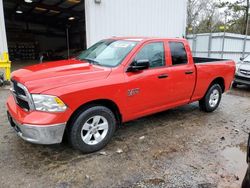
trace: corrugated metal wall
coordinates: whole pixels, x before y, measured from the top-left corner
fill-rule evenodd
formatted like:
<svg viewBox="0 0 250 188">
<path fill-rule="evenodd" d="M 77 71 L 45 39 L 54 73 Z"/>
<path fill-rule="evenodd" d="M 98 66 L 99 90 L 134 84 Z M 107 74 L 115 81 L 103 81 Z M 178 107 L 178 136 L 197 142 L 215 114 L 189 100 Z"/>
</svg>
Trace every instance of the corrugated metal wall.
<svg viewBox="0 0 250 188">
<path fill-rule="evenodd" d="M 101 3 L 96 3 L 95 0 L 86 0 L 85 3 L 86 25 L 87 41 L 88 46 L 102 39 L 114 36 L 145 36 L 168 37 L 180 37 L 185 36 L 186 18 L 186 0 L 101 0 Z"/>
<path fill-rule="evenodd" d="M 0 56 L 3 52 L 7 52 L 8 51 L 7 44 L 6 36 L 5 23 L 4 19 L 3 6 L 3 2 L 4 1 L 0 0 Z"/>
<path fill-rule="evenodd" d="M 239 60 L 241 56 L 250 54 L 250 36 L 247 37 L 247 39 L 244 35 L 229 33 L 225 33 L 225 35 L 222 31 L 222 33 L 206 33 L 202 34 L 188 35 L 187 38 L 192 49 L 194 56 L 206 57 L 217 58 L 232 59 L 235 61 L 239 61 Z M 224 48 L 223 45 L 223 39 L 224 41 Z M 245 47 L 245 52 L 244 49 L 244 45 Z"/>
</svg>

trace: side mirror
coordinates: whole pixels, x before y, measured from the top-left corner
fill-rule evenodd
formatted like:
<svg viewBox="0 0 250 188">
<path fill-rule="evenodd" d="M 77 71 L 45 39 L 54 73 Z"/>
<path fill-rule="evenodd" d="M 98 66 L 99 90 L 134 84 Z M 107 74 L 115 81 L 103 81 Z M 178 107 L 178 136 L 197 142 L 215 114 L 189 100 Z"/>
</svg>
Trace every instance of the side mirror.
<svg viewBox="0 0 250 188">
<path fill-rule="evenodd" d="M 128 67 L 127 72 L 136 72 L 141 70 L 148 69 L 149 67 L 149 60 L 147 59 L 143 59 L 145 60 L 139 60 L 135 61 Z"/>
</svg>

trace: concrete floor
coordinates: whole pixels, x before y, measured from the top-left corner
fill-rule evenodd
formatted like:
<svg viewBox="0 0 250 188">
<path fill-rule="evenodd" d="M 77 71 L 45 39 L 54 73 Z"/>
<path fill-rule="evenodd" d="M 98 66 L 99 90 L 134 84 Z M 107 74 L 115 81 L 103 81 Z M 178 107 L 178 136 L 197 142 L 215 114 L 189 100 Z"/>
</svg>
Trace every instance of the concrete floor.
<svg viewBox="0 0 250 188">
<path fill-rule="evenodd" d="M 5 102 L 10 92 L 6 89 L 0 88 L 0 187 L 99 187 L 168 187 L 199 188 L 210 187 L 235 188 L 240 187 L 247 166 L 245 162 L 246 154 L 247 132 L 250 132 L 250 88 L 241 87 L 224 94 L 219 108 L 214 113 L 205 113 L 200 111 L 197 103 L 188 105 L 160 113 L 127 123 L 118 130 L 110 143 L 100 152 L 84 155 L 72 149 L 66 144 L 47 146 L 36 145 L 25 142 L 18 137 L 7 122 Z M 123 153 L 117 153 L 117 149 L 122 149 Z"/>
</svg>

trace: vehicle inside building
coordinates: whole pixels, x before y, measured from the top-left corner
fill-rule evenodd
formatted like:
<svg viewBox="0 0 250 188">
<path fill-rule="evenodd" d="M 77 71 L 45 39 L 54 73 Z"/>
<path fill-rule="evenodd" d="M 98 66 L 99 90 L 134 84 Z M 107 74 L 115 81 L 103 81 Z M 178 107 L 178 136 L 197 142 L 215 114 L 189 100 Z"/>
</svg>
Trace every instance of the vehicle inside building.
<svg viewBox="0 0 250 188">
<path fill-rule="evenodd" d="M 10 59 L 15 65 L 16 69 L 28 64 L 65 59 L 69 58 L 76 55 L 82 50 L 86 48 L 85 15 L 85 8 L 83 0 L 3 0 L 4 12 L 7 37 L 8 48 Z"/>
</svg>

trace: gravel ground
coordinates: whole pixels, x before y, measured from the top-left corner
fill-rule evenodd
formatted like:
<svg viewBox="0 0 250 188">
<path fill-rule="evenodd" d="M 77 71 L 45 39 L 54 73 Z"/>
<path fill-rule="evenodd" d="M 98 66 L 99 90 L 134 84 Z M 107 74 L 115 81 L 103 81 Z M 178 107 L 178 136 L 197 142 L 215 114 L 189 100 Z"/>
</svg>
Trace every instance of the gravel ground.
<svg viewBox="0 0 250 188">
<path fill-rule="evenodd" d="M 8 89 L 0 89 L 0 187 L 57 187 L 61 188 L 72 187 L 132 187 L 139 188 L 144 187 L 209 188 L 217 187 L 228 188 L 240 187 L 247 166 L 245 162 L 247 135 L 250 130 L 250 89 L 242 88 L 232 90 L 223 95 L 222 102 L 219 108 L 214 113 L 205 113 L 200 111 L 196 103 L 173 109 L 124 124 L 116 133 L 111 142 L 100 152 L 84 155 L 70 148 L 66 143 L 57 145 L 49 146 L 36 145 L 25 142 L 18 137 L 7 122 L 5 102 L 9 93 Z"/>
</svg>

